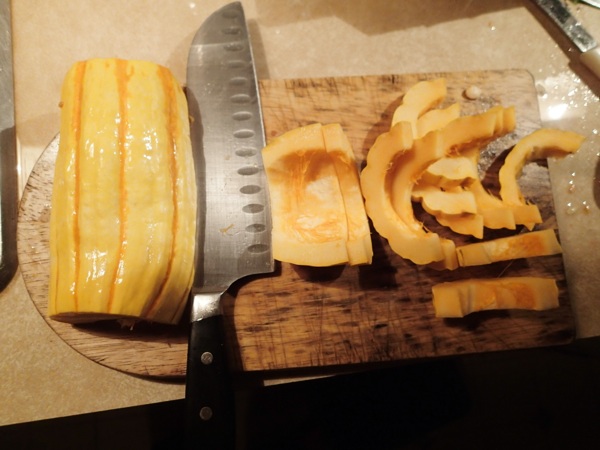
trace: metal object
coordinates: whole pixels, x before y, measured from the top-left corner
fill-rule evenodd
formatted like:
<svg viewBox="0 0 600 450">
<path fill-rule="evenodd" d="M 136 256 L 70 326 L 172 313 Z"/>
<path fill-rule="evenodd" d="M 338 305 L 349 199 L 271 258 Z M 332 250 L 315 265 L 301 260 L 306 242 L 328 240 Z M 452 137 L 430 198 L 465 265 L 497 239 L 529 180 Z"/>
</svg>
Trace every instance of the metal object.
<svg viewBox="0 0 600 450">
<path fill-rule="evenodd" d="M 18 161 L 15 125 L 13 68 L 11 28 L 11 15 L 10 0 L 0 0 L 0 197 L 0 248 L 1 252 L 0 269 L 0 290 L 5 288 L 13 277 L 17 266 L 16 234 L 18 207 Z"/>
<path fill-rule="evenodd" d="M 600 48 L 594 39 L 577 20 L 560 0 L 534 0 L 537 5 L 545 12 L 564 33 L 579 50 L 581 52 L 580 59 L 596 76 L 600 78 Z"/>
<path fill-rule="evenodd" d="M 600 8 L 600 0 L 581 0 L 582 2 L 594 7 L 599 8 Z"/>
<path fill-rule="evenodd" d="M 240 2 L 225 6 L 211 15 L 202 25 L 194 38 L 188 57 L 187 92 L 191 122 L 191 133 L 198 189 L 198 225 L 196 274 L 192 290 L 191 327 L 186 386 L 187 442 L 205 448 L 233 449 L 235 428 L 233 391 L 225 351 L 221 297 L 233 282 L 248 275 L 272 272 L 274 268 L 271 246 L 271 218 L 266 179 L 260 154 L 265 142 L 258 87 L 244 13 Z"/>
</svg>

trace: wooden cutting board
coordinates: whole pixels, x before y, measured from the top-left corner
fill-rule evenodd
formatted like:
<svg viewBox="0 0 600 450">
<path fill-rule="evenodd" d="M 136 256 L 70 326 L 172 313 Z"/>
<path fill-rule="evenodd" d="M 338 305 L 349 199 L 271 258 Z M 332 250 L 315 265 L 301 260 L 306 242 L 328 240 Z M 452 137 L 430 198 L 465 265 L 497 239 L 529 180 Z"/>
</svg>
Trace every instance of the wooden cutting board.
<svg viewBox="0 0 600 450">
<path fill-rule="evenodd" d="M 262 371 L 342 366 L 551 345 L 570 342 L 574 337 L 574 323 L 567 292 L 561 255 L 441 272 L 412 264 L 391 252 L 386 241 L 373 232 L 374 260 L 372 265 L 359 267 L 306 268 L 278 262 L 275 274 L 238 281 L 224 298 L 228 342 L 233 368 L 237 371 Z M 484 153 L 485 181 L 493 191 L 497 181 L 496 172 L 503 155 L 519 138 L 540 127 L 536 90 L 531 75 L 524 70 L 480 72 L 367 76 L 316 79 L 266 80 L 260 82 L 265 125 L 268 139 L 296 127 L 314 122 L 341 123 L 348 135 L 359 161 L 363 161 L 376 136 L 388 129 L 393 111 L 408 88 L 419 80 L 445 76 L 448 86 L 447 104 L 460 101 L 464 115 L 481 112 L 497 104 L 516 106 L 518 126 L 514 133 L 492 144 Z M 47 148 L 34 168 L 24 192 L 19 215 L 18 246 L 22 273 L 31 298 L 47 322 L 63 340 L 86 357 L 112 368 L 136 375 L 155 377 L 184 377 L 187 346 L 187 323 L 172 327 L 139 323 L 132 329 L 123 329 L 113 322 L 74 326 L 50 320 L 46 315 L 49 273 L 48 232 L 56 141 Z M 560 308 L 543 312 L 517 311 L 493 311 L 475 314 L 463 319 L 436 320 L 431 301 L 431 286 L 437 282 L 474 277 L 519 276 L 547 276 L 557 279 L 560 291 Z M 545 164 L 532 163 L 526 166 L 521 181 L 523 193 L 540 207 L 544 221 L 539 228 L 556 228 L 548 171 Z M 420 219 L 433 229 L 462 243 L 470 240 L 449 234 L 423 215 Z M 477 101 L 464 98 L 463 91 L 473 84 L 483 91 Z M 486 238 L 507 235 L 502 232 L 486 233 Z"/>
</svg>

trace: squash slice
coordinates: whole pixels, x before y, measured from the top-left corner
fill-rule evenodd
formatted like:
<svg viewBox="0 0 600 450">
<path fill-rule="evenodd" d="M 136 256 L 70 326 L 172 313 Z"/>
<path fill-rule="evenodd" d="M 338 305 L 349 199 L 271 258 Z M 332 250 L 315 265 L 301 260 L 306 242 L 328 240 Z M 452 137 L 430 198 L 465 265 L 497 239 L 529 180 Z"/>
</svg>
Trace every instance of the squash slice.
<svg viewBox="0 0 600 450">
<path fill-rule="evenodd" d="M 348 261 L 350 265 L 368 264 L 372 262 L 373 252 L 370 227 L 363 200 L 356 160 L 350 143 L 340 124 L 329 124 L 322 127 L 323 136 L 326 150 L 332 158 L 338 179 L 343 199 L 346 214 L 348 233 L 346 244 L 348 255 Z"/>
<path fill-rule="evenodd" d="M 527 205 L 519 187 L 517 179 L 520 175 L 525 164 L 530 161 L 554 157 L 561 157 L 575 152 L 579 149 L 585 138 L 581 135 L 573 132 L 546 128 L 542 128 L 521 139 L 508 154 L 499 172 L 500 190 L 500 196 L 506 204 L 517 206 L 523 206 Z"/>
<path fill-rule="evenodd" d="M 291 130 L 276 138 L 262 150 L 263 160 L 269 185 L 273 223 L 272 238 L 274 259 L 294 264 L 318 267 L 346 264 L 369 264 L 372 259 L 372 246 L 369 226 L 358 179 L 358 172 L 351 145 L 339 124 L 322 125 L 317 123 Z"/>
<path fill-rule="evenodd" d="M 457 247 L 456 249 L 460 266 L 472 266 L 489 264 L 500 261 L 512 260 L 520 258 L 527 258 L 560 254 L 562 250 L 554 231 L 550 229 L 546 229 L 538 231 L 528 232 L 506 237 Z"/>
<path fill-rule="evenodd" d="M 413 219 L 408 223 L 397 213 L 392 204 L 391 189 L 396 161 L 406 152 L 412 152 L 413 141 L 411 128 L 409 122 L 399 122 L 391 128 L 389 132 L 379 135 L 367 155 L 367 163 L 360 175 L 360 180 L 367 213 L 371 219 L 375 228 L 381 236 L 387 239 L 393 251 L 418 263 L 425 264 L 432 261 L 438 261 L 444 258 L 444 254 L 440 245 L 440 237 L 436 234 L 427 232 Z M 410 190 L 407 197 L 410 203 Z"/>
<path fill-rule="evenodd" d="M 418 264 L 426 264 L 443 261 L 449 261 L 449 268 L 458 266 L 453 242 L 427 230 L 423 226 L 415 217 L 412 205 L 412 190 L 415 183 L 430 164 L 445 156 L 458 153 L 465 147 L 487 143 L 506 132 L 503 127 L 505 111 L 503 107 L 495 107 L 479 115 L 462 117 L 453 121 L 442 129 L 433 131 L 419 139 L 413 139 L 412 128 L 409 122 L 397 122 L 390 131 L 379 136 L 367 155 L 367 163 L 361 174 L 361 184 L 368 214 L 380 235 L 387 239 L 392 249 L 401 256 Z"/>
<path fill-rule="evenodd" d="M 454 157 L 444 157 L 431 164 L 425 171 L 422 176 L 421 183 L 426 184 L 444 189 L 450 189 L 455 187 L 468 185 L 472 181 L 478 179 L 479 175 L 476 167 L 468 157 L 464 156 L 456 156 Z"/>
<path fill-rule="evenodd" d="M 477 207 L 474 196 L 472 193 L 459 187 L 445 190 L 438 187 L 427 184 L 423 184 L 419 182 L 413 186 L 412 195 L 412 199 L 421 203 L 425 210 L 430 214 L 434 215 L 438 213 L 443 213 L 449 215 L 457 215 L 467 213 L 475 214 L 477 211 Z"/>
<path fill-rule="evenodd" d="M 272 233 L 273 255 L 275 259 L 300 265 L 315 266 L 328 266 L 342 264 L 348 262 L 348 254 L 346 246 L 348 231 L 344 202 L 333 161 L 326 151 L 322 130 L 322 125 L 317 123 L 289 131 L 276 138 L 261 151 L 269 185 L 273 226 Z"/>
<path fill-rule="evenodd" d="M 554 279 L 535 277 L 508 277 L 506 278 L 484 279 L 467 279 L 450 282 L 440 283 L 432 287 L 433 297 L 433 303 L 436 317 L 443 318 L 460 318 L 477 311 L 507 309 L 523 309 L 540 311 L 559 307 L 557 283 Z"/>
<path fill-rule="evenodd" d="M 407 122 L 410 124 L 413 137 L 420 137 L 417 125 L 417 119 L 425 113 L 439 105 L 445 98 L 447 93 L 446 82 L 445 78 L 437 78 L 439 79 L 421 81 L 413 85 L 405 94 L 400 105 L 395 109 L 391 123 L 391 128 L 400 122 Z"/>
<path fill-rule="evenodd" d="M 438 212 L 434 213 L 430 212 L 435 218 L 439 224 L 448 228 L 454 232 L 459 234 L 472 236 L 478 239 L 482 239 L 484 232 L 484 219 L 482 215 L 469 213 L 457 214 L 449 214 L 442 212 Z"/>
<path fill-rule="evenodd" d="M 426 112 L 416 120 L 416 137 L 419 138 L 425 135 L 431 131 L 438 130 L 444 127 L 454 120 L 460 117 L 460 105 L 456 103 L 444 109 L 432 109 Z"/>
</svg>

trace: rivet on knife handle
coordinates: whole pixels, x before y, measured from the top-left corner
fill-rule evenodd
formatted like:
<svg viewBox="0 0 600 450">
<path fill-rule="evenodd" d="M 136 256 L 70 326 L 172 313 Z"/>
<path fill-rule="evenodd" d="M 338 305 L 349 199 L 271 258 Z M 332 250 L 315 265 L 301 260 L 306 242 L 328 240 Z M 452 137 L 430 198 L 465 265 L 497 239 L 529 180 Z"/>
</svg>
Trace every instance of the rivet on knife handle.
<svg viewBox="0 0 600 450">
<path fill-rule="evenodd" d="M 192 323 L 191 328 L 188 357 L 186 392 L 186 441 L 189 448 L 224 449 L 235 448 L 235 420 L 234 395 L 231 385 L 230 372 L 224 345 L 225 340 L 223 334 L 223 315 L 216 315 Z"/>
</svg>

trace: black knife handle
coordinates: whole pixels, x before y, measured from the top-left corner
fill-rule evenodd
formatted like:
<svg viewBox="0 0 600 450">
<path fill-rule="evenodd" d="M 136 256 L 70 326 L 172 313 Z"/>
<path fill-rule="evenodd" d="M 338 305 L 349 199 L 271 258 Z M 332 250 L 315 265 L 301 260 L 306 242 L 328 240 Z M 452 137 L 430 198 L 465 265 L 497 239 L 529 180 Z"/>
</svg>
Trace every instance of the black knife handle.
<svg viewBox="0 0 600 450">
<path fill-rule="evenodd" d="M 191 326 L 188 353 L 186 384 L 186 449 L 213 449 L 226 450 L 235 448 L 235 407 L 233 386 L 226 356 L 223 316 L 218 315 L 192 322 Z"/>
</svg>

